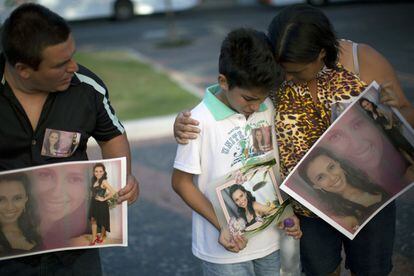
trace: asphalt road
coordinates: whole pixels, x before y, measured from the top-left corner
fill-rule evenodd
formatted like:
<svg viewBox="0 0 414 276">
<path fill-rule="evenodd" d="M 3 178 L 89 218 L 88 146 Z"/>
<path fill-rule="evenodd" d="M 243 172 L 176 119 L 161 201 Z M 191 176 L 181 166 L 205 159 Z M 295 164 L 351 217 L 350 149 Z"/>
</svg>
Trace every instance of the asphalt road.
<svg viewBox="0 0 414 276">
<path fill-rule="evenodd" d="M 123 49 L 136 52 L 176 77 L 193 85 L 197 91 L 202 91 L 206 85 L 215 82 L 219 46 L 226 33 L 236 27 L 244 26 L 265 30 L 269 22 L 279 9 L 257 5 L 243 6 L 220 5 L 219 9 L 212 7 L 201 7 L 175 15 L 176 30 L 179 37 L 189 43 L 180 47 L 160 47 L 167 40 L 168 26 L 164 15 L 138 17 L 128 22 L 113 22 L 106 20 L 99 20 L 71 23 L 79 49 Z M 101 251 L 105 275 L 201 275 L 200 264 L 191 254 L 191 215 L 189 210 L 172 190 L 170 186 L 170 176 L 176 146 L 171 136 L 149 141 L 132 142 L 133 169 L 141 183 L 141 194 L 140 201 L 129 208 L 129 248 L 106 248 Z M 412 28 L 413 24 L 414 4 L 409 3 L 353 4 L 334 5 L 323 8 L 332 21 L 340 37 L 372 45 L 386 56 L 396 69 L 409 99 L 414 103 L 414 54 L 414 39 Z M 413 206 L 414 192 L 397 201 L 398 210 L 397 231 L 394 258 L 395 267 L 392 275 L 414 275 L 414 210 Z M 90 157 L 97 157 L 92 148 Z"/>
</svg>

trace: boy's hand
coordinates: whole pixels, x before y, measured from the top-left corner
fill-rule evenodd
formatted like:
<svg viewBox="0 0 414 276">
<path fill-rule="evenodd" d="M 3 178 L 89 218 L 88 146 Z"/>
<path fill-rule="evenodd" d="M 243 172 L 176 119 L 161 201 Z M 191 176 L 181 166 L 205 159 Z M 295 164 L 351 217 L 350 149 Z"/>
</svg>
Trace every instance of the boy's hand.
<svg viewBox="0 0 414 276">
<path fill-rule="evenodd" d="M 300 229 L 300 223 L 298 218 L 294 215 L 291 217 L 286 219 L 292 219 L 294 223 L 293 225 L 289 227 L 284 225 L 283 221 L 279 222 L 278 224 L 278 228 L 281 229 L 285 230 L 285 233 L 290 236 L 291 236 L 295 239 L 300 239 L 302 235 L 302 231 Z"/>
<path fill-rule="evenodd" d="M 222 228 L 220 232 L 219 239 L 219 243 L 227 250 L 234 253 L 237 253 L 245 248 L 247 244 L 247 239 L 243 237 L 238 235 L 233 237 L 228 229 L 229 228 Z"/>
<path fill-rule="evenodd" d="M 175 120 L 173 129 L 174 133 L 174 136 L 178 144 L 187 144 L 189 139 L 195 139 L 197 138 L 197 134 L 200 133 L 200 129 L 195 126 L 199 126 L 199 122 L 191 118 L 191 112 L 189 111 L 183 111 L 178 114 Z"/>
</svg>

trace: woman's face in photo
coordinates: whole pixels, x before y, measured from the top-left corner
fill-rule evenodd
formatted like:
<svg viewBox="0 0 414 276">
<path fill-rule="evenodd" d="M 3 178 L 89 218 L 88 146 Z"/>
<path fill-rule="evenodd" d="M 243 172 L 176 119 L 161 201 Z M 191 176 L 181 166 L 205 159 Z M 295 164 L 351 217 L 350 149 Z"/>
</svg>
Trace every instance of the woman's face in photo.
<svg viewBox="0 0 414 276">
<path fill-rule="evenodd" d="M 6 181 L 0 182 L 0 224 L 5 225 L 3 224 L 15 223 L 21 215 L 25 209 L 26 203 L 28 199 L 26 191 L 22 183 L 18 181 Z"/>
<path fill-rule="evenodd" d="M 361 107 L 366 110 L 371 111 L 373 111 L 373 107 L 372 103 L 366 100 L 362 100 L 361 103 Z"/>
<path fill-rule="evenodd" d="M 46 168 L 35 170 L 33 174 L 34 178 L 34 192 L 39 200 L 39 207 L 42 214 L 47 216 L 51 220 L 58 220 L 71 213 L 81 206 L 87 196 L 86 186 L 88 181 L 82 168 L 80 165 L 71 165 L 66 167 Z"/>
<path fill-rule="evenodd" d="M 51 132 L 49 135 L 49 141 L 50 145 L 54 145 L 58 142 L 59 138 L 59 134 L 56 132 Z"/>
<path fill-rule="evenodd" d="M 344 171 L 338 162 L 329 157 L 325 155 L 319 155 L 310 162 L 306 171 L 307 176 L 311 181 L 314 188 L 337 194 L 341 194 L 348 185 Z"/>
<path fill-rule="evenodd" d="M 95 168 L 94 171 L 94 175 L 97 179 L 97 180 L 101 179 L 105 172 L 105 170 L 103 169 L 104 168 L 99 166 Z"/>
<path fill-rule="evenodd" d="M 248 202 L 247 198 L 247 194 L 241 190 L 239 189 L 232 194 L 232 198 L 234 202 L 238 207 L 243 208 L 247 208 L 247 204 Z"/>
<path fill-rule="evenodd" d="M 383 157 L 385 138 L 382 132 L 363 114 L 354 108 L 353 108 L 346 113 L 346 116 L 341 117 L 341 123 L 336 125 L 323 139 L 323 145 L 329 150 L 353 163 L 357 167 L 361 167 L 364 169 L 376 168 L 380 163 Z"/>
<path fill-rule="evenodd" d="M 258 129 L 257 131 L 256 129 L 255 136 L 257 141 L 260 142 L 262 141 L 263 137 L 263 135 L 262 130 Z"/>
</svg>

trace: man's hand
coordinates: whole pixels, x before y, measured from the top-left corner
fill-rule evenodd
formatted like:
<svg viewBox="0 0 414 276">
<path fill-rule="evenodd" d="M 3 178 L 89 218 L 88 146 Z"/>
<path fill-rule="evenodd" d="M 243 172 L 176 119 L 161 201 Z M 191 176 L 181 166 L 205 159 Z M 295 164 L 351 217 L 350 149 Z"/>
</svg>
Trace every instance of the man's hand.
<svg viewBox="0 0 414 276">
<path fill-rule="evenodd" d="M 198 134 L 200 133 L 200 129 L 195 126 L 199 126 L 199 122 L 195 120 L 190 117 L 191 115 L 190 111 L 184 111 L 179 113 L 175 120 L 174 125 L 174 136 L 178 144 L 186 144 L 189 142 L 188 140 L 196 139 Z"/>
<path fill-rule="evenodd" d="M 127 177 L 127 185 L 118 192 L 119 197 L 117 201 L 118 203 L 119 204 L 126 200 L 127 200 L 129 205 L 133 203 L 137 200 L 139 193 L 139 184 L 135 177 L 131 174 L 130 173 Z"/>
<path fill-rule="evenodd" d="M 295 239 L 300 239 L 302 235 L 302 232 L 300 228 L 300 223 L 298 218 L 294 215 L 293 216 L 289 218 L 292 219 L 294 222 L 293 226 L 289 227 L 284 226 L 283 221 L 282 221 L 278 223 L 278 227 L 279 229 L 283 229 L 287 235 L 291 236 Z"/>
</svg>

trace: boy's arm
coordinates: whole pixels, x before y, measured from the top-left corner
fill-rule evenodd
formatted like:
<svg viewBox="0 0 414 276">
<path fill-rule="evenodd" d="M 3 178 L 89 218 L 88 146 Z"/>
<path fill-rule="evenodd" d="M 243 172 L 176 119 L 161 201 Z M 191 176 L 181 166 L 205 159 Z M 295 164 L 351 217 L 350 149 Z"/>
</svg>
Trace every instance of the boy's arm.
<svg viewBox="0 0 414 276">
<path fill-rule="evenodd" d="M 174 169 L 172 176 L 172 187 L 174 190 L 183 200 L 188 206 L 202 216 L 212 224 L 220 232 L 219 241 L 220 244 L 229 251 L 237 253 L 238 252 L 246 247 L 247 241 L 244 237 L 240 236 L 232 237 L 227 229 L 223 229 L 221 228 L 213 207 L 211 203 L 199 189 L 194 185 L 193 180 L 193 175 L 176 169 Z"/>
<path fill-rule="evenodd" d="M 206 219 L 215 227 L 220 231 L 220 225 L 218 220 L 215 214 L 214 209 L 211 203 L 199 189 L 194 185 L 193 180 L 193 175 L 176 169 L 174 169 L 172 176 L 172 187 L 174 190 L 183 200 L 188 206 Z"/>
</svg>

